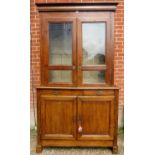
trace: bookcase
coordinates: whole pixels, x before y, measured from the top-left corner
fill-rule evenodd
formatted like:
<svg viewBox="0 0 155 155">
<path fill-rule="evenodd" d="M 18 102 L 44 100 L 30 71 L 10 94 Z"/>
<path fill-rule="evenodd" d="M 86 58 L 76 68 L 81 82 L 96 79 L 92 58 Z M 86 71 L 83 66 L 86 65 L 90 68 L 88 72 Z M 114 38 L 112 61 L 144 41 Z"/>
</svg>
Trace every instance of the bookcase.
<svg viewBox="0 0 155 155">
<path fill-rule="evenodd" d="M 114 85 L 114 68 L 113 64 L 114 58 L 114 11 L 115 13 L 117 3 L 99 3 L 65 3 L 57 4 L 53 3 L 49 4 L 37 4 L 40 16 L 41 28 L 40 44 L 41 48 L 40 54 L 41 66 L 41 86 L 37 87 L 37 122 L 38 132 L 36 152 L 40 153 L 43 147 L 51 146 L 52 147 L 110 147 L 113 149 L 113 153 L 117 153 L 118 148 L 117 143 L 118 113 L 118 100 L 119 88 Z"/>
</svg>

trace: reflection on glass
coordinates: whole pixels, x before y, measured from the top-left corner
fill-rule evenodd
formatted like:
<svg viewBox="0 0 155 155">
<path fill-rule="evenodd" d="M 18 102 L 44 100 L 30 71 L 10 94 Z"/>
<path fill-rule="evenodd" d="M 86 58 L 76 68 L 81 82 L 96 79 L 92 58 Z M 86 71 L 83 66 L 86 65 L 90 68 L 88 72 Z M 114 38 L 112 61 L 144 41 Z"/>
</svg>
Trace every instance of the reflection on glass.
<svg viewBox="0 0 155 155">
<path fill-rule="evenodd" d="M 82 46 L 83 54 L 83 64 L 86 65 L 93 65 L 104 64 L 105 62 L 105 23 L 83 23 L 82 26 L 82 36 L 83 48 Z"/>
<path fill-rule="evenodd" d="M 105 71 L 83 71 L 83 83 L 103 83 L 105 80 Z"/>
<path fill-rule="evenodd" d="M 72 81 L 72 71 L 57 70 L 53 70 L 51 71 L 50 69 L 49 74 L 49 82 L 66 82 L 71 83 Z"/>
<path fill-rule="evenodd" d="M 49 64 L 69 65 L 73 64 L 72 63 L 72 25 L 73 24 L 65 22 L 67 23 L 50 23 L 49 26 Z"/>
</svg>

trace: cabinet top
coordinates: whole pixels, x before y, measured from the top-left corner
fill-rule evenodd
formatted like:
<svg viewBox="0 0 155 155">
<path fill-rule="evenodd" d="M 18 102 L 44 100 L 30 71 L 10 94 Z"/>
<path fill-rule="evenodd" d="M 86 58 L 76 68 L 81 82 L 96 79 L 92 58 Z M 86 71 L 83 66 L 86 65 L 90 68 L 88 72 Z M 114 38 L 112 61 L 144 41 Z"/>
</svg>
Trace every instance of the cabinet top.
<svg viewBox="0 0 155 155">
<path fill-rule="evenodd" d="M 92 3 L 88 2 L 84 2 L 86 3 L 36 3 L 36 4 L 38 7 L 38 11 L 41 12 L 46 12 L 63 11 L 115 11 L 118 4 L 117 2 L 90 2 Z"/>
<path fill-rule="evenodd" d="M 43 86 L 39 86 L 35 88 L 38 89 L 66 89 L 79 90 L 96 90 L 100 89 L 104 90 L 113 89 L 118 89 L 120 88 L 116 86 L 112 86 L 98 87 L 51 87 Z"/>
</svg>

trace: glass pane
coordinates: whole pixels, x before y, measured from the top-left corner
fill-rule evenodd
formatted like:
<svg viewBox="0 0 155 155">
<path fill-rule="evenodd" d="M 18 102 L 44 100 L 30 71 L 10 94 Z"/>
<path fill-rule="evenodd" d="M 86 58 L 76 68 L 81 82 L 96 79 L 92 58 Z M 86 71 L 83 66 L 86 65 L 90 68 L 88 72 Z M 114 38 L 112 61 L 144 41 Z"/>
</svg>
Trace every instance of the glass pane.
<svg viewBox="0 0 155 155">
<path fill-rule="evenodd" d="M 83 55 L 83 64 L 86 65 L 92 65 L 105 64 L 105 23 L 83 23 L 82 26 L 82 36 L 83 42 L 82 40 L 83 47 L 82 45 Z"/>
<path fill-rule="evenodd" d="M 72 25 L 73 24 L 65 22 L 67 23 L 50 23 L 49 26 L 49 64 L 67 65 L 71 65 L 72 63 Z"/>
<path fill-rule="evenodd" d="M 66 82 L 71 83 L 72 81 L 72 71 L 57 70 L 50 70 L 49 73 L 49 82 Z"/>
<path fill-rule="evenodd" d="M 83 83 L 103 83 L 105 80 L 105 71 L 83 71 Z"/>
</svg>

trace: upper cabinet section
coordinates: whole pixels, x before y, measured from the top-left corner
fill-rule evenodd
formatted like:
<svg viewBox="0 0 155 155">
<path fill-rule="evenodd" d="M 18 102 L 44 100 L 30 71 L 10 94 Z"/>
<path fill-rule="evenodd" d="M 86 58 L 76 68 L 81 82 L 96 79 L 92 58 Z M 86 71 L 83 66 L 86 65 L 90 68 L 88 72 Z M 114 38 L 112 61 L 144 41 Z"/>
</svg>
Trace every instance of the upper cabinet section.
<svg viewBox="0 0 155 155">
<path fill-rule="evenodd" d="M 79 87 L 97 87 L 102 86 L 113 85 L 113 57 L 114 53 L 113 48 L 113 25 L 114 11 L 116 6 L 114 4 L 110 6 L 108 3 L 105 5 L 99 5 L 100 3 L 96 5 L 68 5 L 65 7 L 62 5 L 50 5 L 45 7 L 44 5 L 39 6 L 40 15 L 41 19 L 41 81 L 42 85 L 47 86 L 61 86 L 68 87 L 66 86 L 74 87 L 78 86 Z"/>
</svg>

